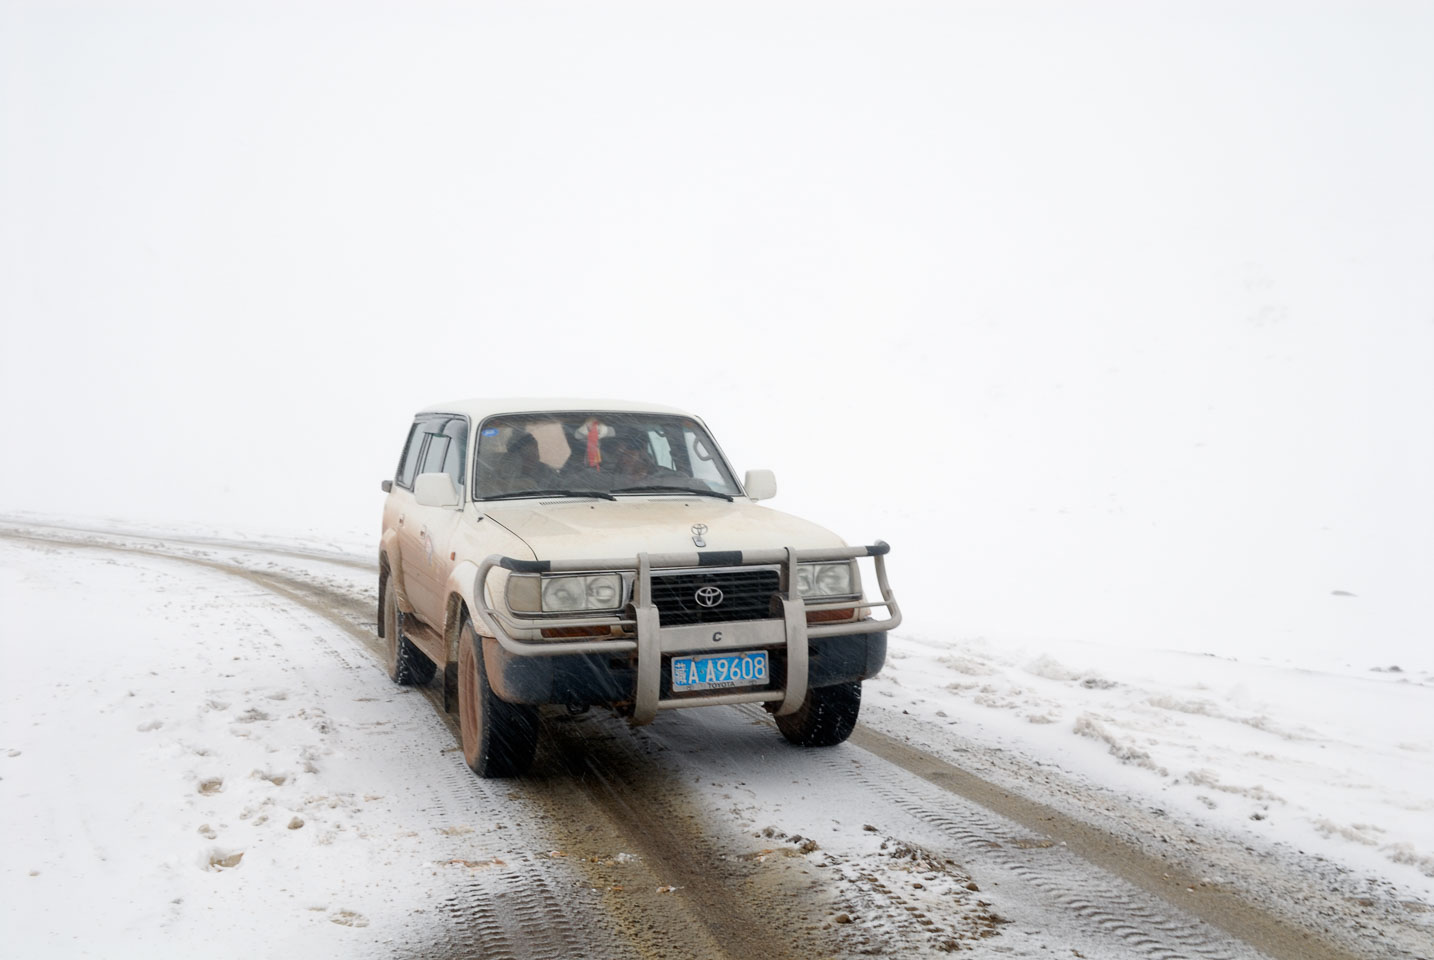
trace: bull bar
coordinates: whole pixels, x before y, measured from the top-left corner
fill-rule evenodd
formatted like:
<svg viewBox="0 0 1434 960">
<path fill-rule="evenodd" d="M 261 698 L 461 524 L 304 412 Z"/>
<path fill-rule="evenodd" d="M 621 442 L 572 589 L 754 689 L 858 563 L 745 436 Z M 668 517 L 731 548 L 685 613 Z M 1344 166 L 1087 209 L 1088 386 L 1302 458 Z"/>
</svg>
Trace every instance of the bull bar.
<svg viewBox="0 0 1434 960">
<path fill-rule="evenodd" d="M 901 613 L 887 580 L 884 559 L 890 548 L 883 540 L 867 546 L 808 549 L 783 548 L 749 551 L 717 551 L 655 554 L 639 553 L 635 557 L 589 560 L 525 560 L 494 554 L 484 560 L 476 573 L 473 593 L 476 614 L 485 631 L 508 653 L 520 657 L 636 652 L 636 685 L 632 719 L 633 724 L 651 723 L 659 710 L 685 707 L 780 701 L 775 713 L 787 716 L 800 708 L 807 694 L 809 638 L 891 631 L 901 623 Z M 781 619 L 731 621 L 715 625 L 739 636 L 717 640 L 710 623 L 661 628 L 657 608 L 652 601 L 653 570 L 696 570 L 706 567 L 780 566 Z M 528 617 L 497 609 L 487 601 L 487 575 L 497 566 L 516 574 L 636 572 L 633 596 L 634 616 Z M 661 692 L 662 655 L 755 646 L 786 649 L 786 688 L 662 699 Z M 865 556 L 873 559 L 881 600 L 840 600 L 810 604 L 795 594 L 796 564 L 860 559 Z M 506 628 L 522 630 L 617 626 L 636 637 L 569 641 L 516 640 Z M 889 615 L 883 620 L 859 619 L 847 623 L 807 624 L 806 612 L 845 610 L 867 611 L 883 606 Z"/>
</svg>

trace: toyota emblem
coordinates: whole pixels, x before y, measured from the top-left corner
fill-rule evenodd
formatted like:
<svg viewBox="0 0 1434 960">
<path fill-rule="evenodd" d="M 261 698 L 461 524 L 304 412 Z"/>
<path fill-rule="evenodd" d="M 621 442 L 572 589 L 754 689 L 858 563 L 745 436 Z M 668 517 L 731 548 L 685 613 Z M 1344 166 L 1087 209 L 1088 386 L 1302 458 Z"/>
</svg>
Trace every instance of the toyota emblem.
<svg viewBox="0 0 1434 960">
<path fill-rule="evenodd" d="M 710 608 L 718 606 L 722 601 L 723 597 L 723 593 L 718 587 L 708 585 L 698 588 L 695 593 L 694 597 L 697 604 L 703 607 Z"/>
</svg>

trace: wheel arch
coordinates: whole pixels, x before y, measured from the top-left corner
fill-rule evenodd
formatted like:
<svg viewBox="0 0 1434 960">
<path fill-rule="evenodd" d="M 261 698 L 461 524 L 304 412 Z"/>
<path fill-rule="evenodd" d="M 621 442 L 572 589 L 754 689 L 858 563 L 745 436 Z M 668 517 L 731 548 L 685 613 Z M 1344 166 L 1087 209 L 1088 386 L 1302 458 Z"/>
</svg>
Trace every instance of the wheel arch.
<svg viewBox="0 0 1434 960">
<path fill-rule="evenodd" d="M 402 565 L 396 531 L 389 530 L 385 532 L 381 540 L 379 562 L 380 575 L 378 608 L 379 620 L 378 632 L 380 637 L 384 637 L 383 619 L 385 614 L 384 603 L 384 591 L 389 579 L 393 577 L 399 613 L 412 614 L 413 610 L 404 590 Z"/>
<path fill-rule="evenodd" d="M 445 587 L 446 603 L 444 636 L 446 655 L 450 663 L 457 663 L 459 635 L 464 621 L 468 617 L 476 602 L 473 594 L 478 568 L 473 562 L 466 560 L 457 564 L 449 574 Z M 482 635 L 479 625 L 475 622 L 474 628 Z"/>
</svg>

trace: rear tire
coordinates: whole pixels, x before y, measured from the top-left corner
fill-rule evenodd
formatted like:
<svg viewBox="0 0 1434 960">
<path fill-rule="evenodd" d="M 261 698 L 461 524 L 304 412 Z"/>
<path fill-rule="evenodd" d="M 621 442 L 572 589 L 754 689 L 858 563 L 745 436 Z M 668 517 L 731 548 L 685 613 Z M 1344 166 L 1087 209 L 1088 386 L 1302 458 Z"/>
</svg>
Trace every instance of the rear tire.
<svg viewBox="0 0 1434 960">
<path fill-rule="evenodd" d="M 791 743 L 805 747 L 823 747 L 836 745 L 846 740 L 852 733 L 858 716 L 861 700 L 861 683 L 856 681 L 820 688 L 809 688 L 802 705 L 794 714 L 775 717 L 780 732 Z"/>
<path fill-rule="evenodd" d="M 392 572 L 384 579 L 383 604 L 383 633 L 386 644 L 385 666 L 389 675 L 394 682 L 401 685 L 423 685 L 430 682 L 436 670 L 436 665 L 402 633 L 402 616 L 398 608 Z"/>
<path fill-rule="evenodd" d="M 484 778 L 503 778 L 516 776 L 527 770 L 535 756 L 538 734 L 538 714 L 535 706 L 511 704 L 501 700 L 494 694 L 488 681 L 479 637 L 470 621 L 465 619 L 459 639 L 458 674 L 458 708 L 464 758 L 477 775 Z"/>
</svg>

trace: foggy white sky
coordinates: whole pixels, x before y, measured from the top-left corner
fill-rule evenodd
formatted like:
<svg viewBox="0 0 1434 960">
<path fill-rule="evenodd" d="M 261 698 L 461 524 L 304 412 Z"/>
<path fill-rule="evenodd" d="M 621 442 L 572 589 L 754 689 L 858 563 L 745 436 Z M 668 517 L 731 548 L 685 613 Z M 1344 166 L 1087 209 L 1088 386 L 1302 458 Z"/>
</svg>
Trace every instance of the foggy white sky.
<svg viewBox="0 0 1434 960">
<path fill-rule="evenodd" d="M 1427 4 L 961 3 L 610 4 L 0 3 L 0 447 L 0 510 L 377 535 L 381 493 L 413 410 L 446 397 L 517 394 L 618 396 L 684 405 L 705 416 L 739 469 L 773 467 L 783 491 L 774 505 L 822 521 L 853 541 L 886 538 L 911 629 L 927 634 L 1088 637 L 1148 645 L 1427 657 L 1434 612 L 1434 8 Z"/>
</svg>

